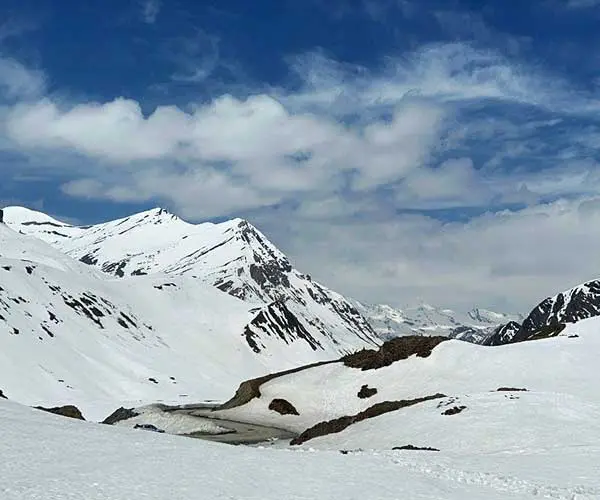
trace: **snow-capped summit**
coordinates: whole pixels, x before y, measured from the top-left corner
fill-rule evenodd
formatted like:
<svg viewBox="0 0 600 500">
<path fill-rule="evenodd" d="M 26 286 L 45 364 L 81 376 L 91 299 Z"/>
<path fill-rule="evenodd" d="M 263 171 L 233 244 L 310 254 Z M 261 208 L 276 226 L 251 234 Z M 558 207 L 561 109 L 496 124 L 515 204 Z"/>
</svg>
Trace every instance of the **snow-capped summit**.
<svg viewBox="0 0 600 500">
<path fill-rule="evenodd" d="M 592 280 L 547 298 L 538 304 L 523 321 L 522 324 L 512 322 L 502 325 L 494 330 L 490 336 L 483 343 L 491 345 L 496 345 L 524 341 L 542 334 L 547 335 L 555 334 L 565 324 L 576 323 L 581 320 L 593 317 L 600 316 L 600 280 Z"/>
<path fill-rule="evenodd" d="M 184 398 L 225 398 L 241 379 L 337 357 L 342 352 L 373 346 L 374 342 L 340 326 L 340 316 L 327 315 L 327 305 L 318 304 L 302 316 L 292 310 L 293 300 L 249 303 L 223 292 L 191 273 L 152 272 L 147 275 L 118 275 L 84 263 L 41 240 L 0 224 L 0 379 L 4 394 L 14 400 L 34 405 L 75 404 L 89 411 L 108 412 L 127 401 L 144 402 L 160 400 L 180 401 Z M 38 216 L 33 218 L 22 217 L 20 229 L 52 239 L 46 228 L 56 228 L 52 219 Z M 78 228 L 66 224 L 55 229 L 79 236 L 62 236 L 60 241 L 85 235 L 99 228 Z M 117 227 L 129 224 L 132 233 L 143 230 L 130 219 Z M 310 324 L 306 318 L 314 310 L 323 317 Z M 321 333 L 320 326 L 329 322 L 339 328 Z M 166 227 L 186 227 L 184 222 L 173 219 Z M 332 307 L 339 307 L 336 294 L 330 293 Z M 158 215 L 164 220 L 165 214 L 155 214 L 137 219 L 146 221 Z"/>
<path fill-rule="evenodd" d="M 417 306 L 400 309 L 384 304 L 368 305 L 355 301 L 354 304 L 360 312 L 371 324 L 381 339 L 386 340 L 394 337 L 406 335 L 438 335 L 456 337 L 464 340 L 477 342 L 481 338 L 485 337 L 490 329 L 509 321 L 519 321 L 523 318 L 518 315 L 510 315 L 477 308 L 470 311 L 465 314 L 448 309 L 440 309 L 428 304 L 423 303 Z"/>
<path fill-rule="evenodd" d="M 156 208 L 120 219 L 96 225 L 79 227 L 59 222 L 44 214 L 19 207 L 10 207 L 5 210 L 5 220 L 9 226 L 25 234 L 38 237 L 70 256 L 116 277 L 136 276 L 160 273 L 171 275 L 192 277 L 255 306 L 268 306 L 276 302 L 285 305 L 286 309 L 300 320 L 302 327 L 316 339 L 337 346 L 339 352 L 348 352 L 366 345 L 375 346 L 380 342 L 371 326 L 345 298 L 294 269 L 287 257 L 272 244 L 260 231 L 247 221 L 238 218 L 220 223 L 191 224 L 162 208 Z"/>
</svg>

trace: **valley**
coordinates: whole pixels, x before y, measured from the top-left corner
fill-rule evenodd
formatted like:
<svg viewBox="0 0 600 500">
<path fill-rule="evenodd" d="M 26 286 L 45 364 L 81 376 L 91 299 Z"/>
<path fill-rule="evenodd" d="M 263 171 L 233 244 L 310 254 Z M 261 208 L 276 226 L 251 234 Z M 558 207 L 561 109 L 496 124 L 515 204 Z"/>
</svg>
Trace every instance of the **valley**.
<svg viewBox="0 0 600 500">
<path fill-rule="evenodd" d="M 272 460 L 273 471 L 287 461 L 333 473 L 358 460 L 377 478 L 372 466 L 406 475 L 411 491 L 419 487 L 425 498 L 461 498 L 467 489 L 477 498 L 600 498 L 600 451 L 594 442 L 600 433 L 600 393 L 589 381 L 600 347 L 600 312 L 595 280 L 545 299 L 526 318 L 475 309 L 464 315 L 427 305 L 399 310 L 388 306 L 368 306 L 336 293 L 298 271 L 257 229 L 240 220 L 193 226 L 160 209 L 95 226 L 70 226 L 39 212 L 9 206 L 0 225 L 0 390 L 0 414 L 16 423 L 30 421 L 58 439 L 73 439 L 79 435 L 106 440 L 106 451 L 112 450 L 113 439 L 145 443 L 153 453 L 176 446 L 178 457 L 220 456 L 235 468 L 247 460 Z M 26 407 L 60 407 L 74 406 L 88 422 L 72 423 L 70 419 Z M 32 493 L 38 487 L 27 483 L 26 489 L 5 489 L 3 498 Z M 381 485 L 373 486 L 380 498 L 396 498 Z M 579 458 L 563 464 L 561 456 L 585 457 L 585 466 Z M 61 459 L 60 474 L 70 462 Z M 26 456 L 12 453 L 14 461 Z M 516 464 L 536 464 L 522 469 Z"/>
</svg>

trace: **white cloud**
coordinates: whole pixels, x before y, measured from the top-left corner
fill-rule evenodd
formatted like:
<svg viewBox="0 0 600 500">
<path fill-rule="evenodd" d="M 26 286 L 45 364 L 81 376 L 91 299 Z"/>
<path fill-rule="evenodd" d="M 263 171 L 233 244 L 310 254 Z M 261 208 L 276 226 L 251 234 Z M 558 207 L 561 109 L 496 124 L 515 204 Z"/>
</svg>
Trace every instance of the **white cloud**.
<svg viewBox="0 0 600 500">
<path fill-rule="evenodd" d="M 191 193 L 189 197 L 177 195 L 177 203 L 186 208 L 198 205 L 203 214 L 213 216 L 243 208 L 244 192 L 248 193 L 248 208 L 256 207 L 259 192 L 265 205 L 286 200 L 289 193 L 308 192 L 332 192 L 340 187 L 346 176 L 352 176 L 353 190 L 371 189 L 401 177 L 424 161 L 437 134 L 443 111 L 430 103 L 408 102 L 396 109 L 391 120 L 372 123 L 360 130 L 349 129 L 331 119 L 308 113 L 292 114 L 279 102 L 270 96 L 259 95 L 240 100 L 228 95 L 188 113 L 173 107 L 158 107 L 150 116 L 144 116 L 137 102 L 121 99 L 103 104 L 85 104 L 62 110 L 50 100 L 15 107 L 7 121 L 7 129 L 11 138 L 22 146 L 75 151 L 108 162 L 119 164 L 122 175 L 120 183 L 131 191 L 138 190 L 139 200 L 165 196 L 160 183 L 143 183 L 143 176 L 154 178 L 158 168 L 164 177 L 189 182 L 190 171 L 193 177 L 218 172 L 221 177 L 241 186 L 228 210 L 224 200 L 208 212 L 205 203 Z M 111 189 L 98 189 L 95 195 L 120 200 Z M 177 162 L 185 162 L 187 166 L 183 173 L 173 166 Z M 98 184 L 85 184 L 88 195 Z M 79 191 L 71 187 L 68 192 L 76 195 Z"/>
<path fill-rule="evenodd" d="M 494 51 L 477 49 L 469 43 L 428 44 L 401 58 L 389 58 L 383 72 L 375 75 L 364 68 L 332 61 L 319 52 L 306 54 L 293 61 L 293 67 L 304 82 L 304 90 L 287 96 L 289 105 L 300 108 L 319 109 L 326 107 L 336 113 L 359 113 L 392 105 L 409 96 L 417 96 L 455 105 L 471 101 L 492 100 L 503 103 L 525 104 L 553 112 L 569 114 L 597 114 L 600 108 L 595 95 L 575 90 L 557 74 L 546 74 L 540 69 L 522 65 Z"/>
<path fill-rule="evenodd" d="M 37 97 L 43 92 L 45 84 L 45 79 L 42 72 L 30 69 L 12 58 L 4 57 L 0 54 L 0 103 L 2 98 L 11 100 L 22 99 L 28 99 Z"/>
<path fill-rule="evenodd" d="M 8 134 L 20 145 L 47 148 L 66 148 L 115 162 L 164 158 L 170 154 L 178 147 L 179 141 L 185 141 L 190 130 L 188 115 L 173 107 L 160 107 L 146 119 L 142 114 L 139 104 L 131 100 L 119 99 L 103 104 L 94 103 L 77 105 L 65 111 L 59 109 L 57 104 L 48 99 L 44 99 L 35 103 L 23 104 L 15 107 L 7 120 Z"/>
<path fill-rule="evenodd" d="M 600 0 L 568 0 L 567 7 L 572 8 L 589 8 L 594 7 L 600 5 Z"/>
<path fill-rule="evenodd" d="M 136 100 L 119 98 L 104 102 L 60 102 L 49 96 L 42 98 L 43 78 L 34 72 L 15 70 L 2 91 L 20 102 L 5 108 L 0 115 L 11 150 L 38 157 L 28 168 L 50 174 L 59 164 L 64 193 L 74 197 L 128 202 L 163 202 L 190 219 L 248 214 L 307 271 L 341 291 L 367 299 L 394 303 L 413 302 L 418 298 L 442 305 L 504 307 L 523 311 L 544 295 L 593 276 L 595 237 L 589 229 L 598 223 L 597 201 L 573 201 L 534 206 L 545 198 L 589 196 L 600 188 L 597 163 L 564 150 L 543 157 L 540 131 L 561 126 L 560 116 L 585 115 L 588 121 L 597 107 L 593 95 L 574 92 L 566 82 L 514 64 L 499 54 L 456 43 L 423 47 L 401 59 L 390 59 L 380 74 L 330 60 L 318 52 L 292 60 L 300 85 L 296 90 L 270 89 L 242 98 L 227 94 L 186 108 L 160 106 L 147 114 Z M 494 209 L 509 202 L 530 205 L 522 211 L 482 215 L 468 222 L 442 223 L 426 216 L 398 215 L 399 211 L 465 207 Z M 485 117 L 466 123 L 458 111 L 491 102 L 538 109 L 544 118 L 519 115 L 518 120 Z M 535 172 L 518 163 L 540 154 L 546 163 L 543 171 Z M 491 150 L 482 166 L 467 141 L 477 141 Z M 589 148 L 596 139 L 592 129 L 585 142 Z M 577 259 L 564 259 L 576 248 Z M 461 150 L 449 156 L 444 149 Z M 184 74 L 192 78 L 192 66 Z M 502 167 L 511 160 L 511 170 Z"/>
<path fill-rule="evenodd" d="M 361 221 L 334 218 L 299 219 L 288 229 L 279 222 L 287 216 L 281 213 L 263 216 L 258 222 L 294 260 L 298 267 L 306 270 L 334 288 L 364 300 L 403 305 L 413 305 L 421 300 L 431 303 L 462 309 L 477 305 L 525 313 L 546 296 L 599 276 L 597 253 L 600 243 L 600 233 L 592 229 L 600 224 L 600 199 L 591 199 L 567 202 L 563 201 L 512 212 L 488 213 L 466 222 L 442 222 L 425 216 L 384 214 Z M 350 203 L 344 211 L 352 212 Z"/>
<path fill-rule="evenodd" d="M 160 12 L 161 8 L 161 0 L 143 0 L 141 6 L 141 13 L 143 21 L 148 24 L 154 24 Z"/>
</svg>

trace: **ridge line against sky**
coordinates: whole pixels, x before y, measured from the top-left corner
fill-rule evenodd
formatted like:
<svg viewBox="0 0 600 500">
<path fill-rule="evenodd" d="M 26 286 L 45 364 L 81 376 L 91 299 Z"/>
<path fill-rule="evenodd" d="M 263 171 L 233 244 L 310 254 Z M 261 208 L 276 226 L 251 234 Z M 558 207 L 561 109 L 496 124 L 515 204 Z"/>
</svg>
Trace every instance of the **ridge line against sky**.
<svg viewBox="0 0 600 500">
<path fill-rule="evenodd" d="M 600 235 L 592 230 L 599 221 L 600 71 L 599 3 L 591 0 L 548 0 L 519 5 L 496 1 L 426 1 L 391 0 L 282 2 L 267 1 L 251 6 L 241 1 L 206 2 L 142 0 L 97 2 L 9 1 L 0 20 L 0 203 L 25 205 L 88 223 L 114 218 L 161 204 L 189 220 L 218 220 L 239 215 L 252 221 L 301 268 L 340 292 L 368 302 L 411 304 L 419 300 L 464 310 L 472 305 L 522 313 L 547 295 L 597 276 Z"/>
</svg>

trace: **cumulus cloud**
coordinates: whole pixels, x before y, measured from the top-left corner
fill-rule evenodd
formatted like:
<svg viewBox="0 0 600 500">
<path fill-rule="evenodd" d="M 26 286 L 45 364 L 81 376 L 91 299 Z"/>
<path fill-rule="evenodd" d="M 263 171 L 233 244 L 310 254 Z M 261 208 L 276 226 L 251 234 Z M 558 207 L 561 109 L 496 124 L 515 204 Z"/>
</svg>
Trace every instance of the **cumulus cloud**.
<svg viewBox="0 0 600 500">
<path fill-rule="evenodd" d="M 13 58 L 3 57 L 0 53 L 0 99 L 8 100 L 29 99 L 37 97 L 43 92 L 45 85 L 45 79 L 42 72 L 30 69 Z"/>
<path fill-rule="evenodd" d="M 9 137 L 22 146 L 73 151 L 118 165 L 123 174 L 121 185 L 138 194 L 129 197 L 142 200 L 165 196 L 160 182 L 141 182 L 144 176 L 154 180 L 158 168 L 166 179 L 181 177 L 181 185 L 190 181 L 189 176 L 217 175 L 241 186 L 234 197 L 227 198 L 211 209 L 189 190 L 176 191 L 179 205 L 199 203 L 203 215 L 217 216 L 243 207 L 244 191 L 248 194 L 248 208 L 255 207 L 260 197 L 264 205 L 284 201 L 290 193 L 336 191 L 348 180 L 352 189 L 365 190 L 396 180 L 425 160 L 438 131 L 438 125 L 443 116 L 442 109 L 429 103 L 409 102 L 398 106 L 389 120 L 380 120 L 358 130 L 346 127 L 334 120 L 308 113 L 290 113 L 280 101 L 267 95 L 258 95 L 243 99 L 224 96 L 189 113 L 173 107 L 160 107 L 146 117 L 137 102 L 121 99 L 103 104 L 83 104 L 62 110 L 48 99 L 15 107 L 6 121 Z M 121 200 L 113 190 L 100 188 L 101 184 L 87 182 L 86 195 Z M 183 172 L 174 166 L 179 161 L 187 164 Z M 68 193 L 77 194 L 80 190 L 70 187 Z M 229 199 L 232 204 L 228 210 L 224 203 Z"/>
<path fill-rule="evenodd" d="M 596 223 L 598 204 L 592 196 L 600 187 L 597 161 L 580 153 L 594 145 L 596 130 L 591 126 L 586 140 L 574 141 L 562 124 L 582 115 L 590 123 L 598 106 L 594 94 L 575 92 L 566 81 L 540 73 L 509 60 L 495 52 L 478 50 L 467 44 L 452 43 L 424 46 L 398 59 L 389 59 L 379 72 L 334 61 L 317 51 L 289 60 L 297 81 L 294 89 L 271 88 L 242 96 L 225 94 L 187 107 L 159 106 L 149 112 L 136 100 L 119 98 L 103 102 L 70 102 L 43 95 L 43 77 L 22 67 L 0 81 L 4 94 L 16 99 L 0 113 L 5 137 L 15 152 L 44 157 L 25 168 L 43 170 L 47 176 L 59 164 L 63 193 L 77 198 L 142 203 L 165 203 L 186 217 L 194 220 L 235 215 L 250 217 L 303 268 L 339 290 L 367 300 L 400 303 L 423 299 L 443 305 L 503 307 L 518 311 L 546 294 L 592 276 L 593 258 L 589 248 L 597 243 L 585 228 Z M 480 214 L 465 221 L 444 222 L 427 215 L 430 211 L 469 208 Z M 512 115 L 490 117 L 480 111 L 488 108 L 517 109 Z M 571 244 L 580 252 L 577 259 L 565 259 Z M 544 162 L 541 168 L 527 168 L 534 161 Z"/>
<path fill-rule="evenodd" d="M 600 201 L 597 197 L 583 200 L 559 201 L 519 210 L 484 214 L 465 222 L 444 222 L 423 215 L 375 214 L 368 220 L 336 218 L 299 219 L 290 229 L 282 229 L 278 222 L 284 215 L 266 215 L 259 221 L 266 231 L 276 235 L 276 244 L 295 257 L 296 264 L 335 288 L 363 300 L 412 306 L 421 300 L 465 310 L 475 305 L 525 313 L 546 296 L 591 279 L 598 278 L 597 250 L 600 245 L 600 235 L 592 229 L 600 223 Z"/>
</svg>

